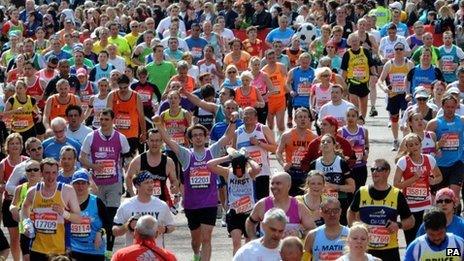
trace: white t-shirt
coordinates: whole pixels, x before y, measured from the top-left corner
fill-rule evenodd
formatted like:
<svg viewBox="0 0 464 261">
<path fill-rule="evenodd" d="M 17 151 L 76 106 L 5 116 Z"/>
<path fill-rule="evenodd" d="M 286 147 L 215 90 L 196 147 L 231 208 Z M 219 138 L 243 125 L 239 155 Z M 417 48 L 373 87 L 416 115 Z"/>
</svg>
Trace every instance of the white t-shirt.
<svg viewBox="0 0 464 261">
<path fill-rule="evenodd" d="M 233 40 L 235 37 L 233 31 L 227 28 L 223 28 L 225 29 L 220 33 L 221 38 L 222 36 L 224 40 L 227 45 L 231 40 Z"/>
<path fill-rule="evenodd" d="M 108 63 L 112 64 L 115 68 L 117 70 L 121 73 L 124 74 L 124 72 L 126 67 L 126 63 L 124 58 L 120 56 L 117 56 L 113 59 L 108 59 Z"/>
<path fill-rule="evenodd" d="M 244 245 L 238 250 L 233 258 L 233 261 L 281 261 L 280 251 L 280 247 L 274 249 L 270 249 L 263 246 L 261 242 L 261 238 L 254 240 L 249 242 Z"/>
<path fill-rule="evenodd" d="M 189 51 L 189 49 L 188 45 L 184 39 L 177 37 L 178 41 L 178 48 L 185 52 Z M 168 42 L 170 38 L 171 37 L 166 37 L 161 40 L 160 44 L 162 44 L 164 48 L 168 48 Z"/>
<path fill-rule="evenodd" d="M 72 138 L 78 141 L 82 144 L 83 143 L 86 136 L 91 132 L 92 132 L 92 129 L 88 127 L 83 124 L 81 124 L 78 130 L 74 131 L 72 131 L 69 129 L 69 125 L 66 129 L 66 137 L 71 138 Z"/>
<path fill-rule="evenodd" d="M 169 27 L 171 23 L 171 17 L 169 16 L 161 20 L 157 28 L 156 29 L 157 32 L 163 35 L 163 34 L 165 30 L 169 30 Z M 179 19 L 179 31 L 185 33 L 186 31 L 185 24 L 183 20 Z"/>
<path fill-rule="evenodd" d="M 405 52 L 409 52 L 411 51 L 405 37 L 398 35 L 397 35 L 395 40 L 394 41 L 390 41 L 389 36 L 386 36 L 381 39 L 379 47 L 379 54 L 384 58 L 388 58 L 390 59 L 394 57 L 394 48 L 395 44 L 399 42 L 403 44 L 405 48 Z"/>
<path fill-rule="evenodd" d="M 163 201 L 153 196 L 150 202 L 146 203 L 143 203 L 139 201 L 137 196 L 127 199 L 120 205 L 114 218 L 114 224 L 121 225 L 127 222 L 132 216 L 140 214 L 143 215 L 148 214 L 154 216 L 158 222 L 158 226 L 171 226 L 175 225 L 174 219 L 172 214 L 167 204 Z M 125 236 L 126 236 L 126 246 L 133 245 L 133 232 L 128 231 Z M 159 246 L 164 248 L 164 236 L 158 236 L 156 239 L 156 244 Z"/>
<path fill-rule="evenodd" d="M 320 110 L 318 116 L 319 122 L 321 122 L 324 117 L 329 115 L 334 117 L 337 119 L 339 126 L 344 126 L 346 123 L 346 113 L 348 108 L 356 107 L 353 104 L 345 100 L 342 100 L 341 104 L 337 105 L 334 105 L 332 101 L 329 102 L 323 105 Z"/>
</svg>

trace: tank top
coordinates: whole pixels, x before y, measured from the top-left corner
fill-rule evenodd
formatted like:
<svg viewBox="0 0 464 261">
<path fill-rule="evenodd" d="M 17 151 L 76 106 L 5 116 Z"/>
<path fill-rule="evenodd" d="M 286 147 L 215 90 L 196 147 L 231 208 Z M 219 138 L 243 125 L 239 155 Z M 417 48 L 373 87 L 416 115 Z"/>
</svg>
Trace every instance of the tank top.
<svg viewBox="0 0 464 261">
<path fill-rule="evenodd" d="M 5 182 L 6 183 L 11 175 L 14 169 L 17 164 L 14 164 L 14 165 L 10 162 L 9 157 L 7 157 L 0 161 L 1 164 L 3 164 L 3 182 Z M 20 161 L 18 164 L 24 161 L 29 159 L 28 157 L 21 155 L 20 157 Z M 5 191 L 6 193 L 6 190 Z"/>
<path fill-rule="evenodd" d="M 59 98 L 58 100 L 59 94 L 55 94 L 51 96 L 51 101 L 50 118 L 49 116 L 50 123 L 54 118 L 59 117 L 66 118 L 66 113 L 65 115 L 66 108 L 70 105 L 77 105 L 77 98 L 76 96 L 72 94 L 68 94 L 67 97 L 68 102 L 63 104 L 64 103 L 60 103 Z"/>
<path fill-rule="evenodd" d="M 31 96 L 31 97 L 44 95 L 43 94 L 44 92 L 44 90 L 40 84 L 40 77 L 37 77 L 36 80 L 33 85 L 30 86 L 28 85 L 26 90 L 26 94 Z M 43 98 L 40 100 L 36 101 L 39 109 L 43 110 L 45 106 L 45 101 Z"/>
<path fill-rule="evenodd" d="M 237 150 L 243 147 L 247 149 L 250 157 L 261 166 L 261 171 L 258 176 L 270 176 L 270 166 L 268 154 L 268 151 L 258 146 L 250 144 L 250 138 L 254 137 L 263 142 L 267 142 L 264 134 L 262 129 L 263 125 L 257 122 L 255 129 L 250 133 L 245 132 L 245 125 L 238 127 L 236 131 L 237 139 L 236 143 L 237 145 Z"/>
<path fill-rule="evenodd" d="M 435 132 L 436 134 L 437 140 L 439 140 L 443 137 L 445 139 L 445 143 L 441 148 L 441 156 L 436 158 L 438 166 L 443 167 L 450 167 L 456 162 L 461 159 L 462 146 L 463 145 L 459 143 L 463 141 L 463 135 L 464 127 L 459 116 L 455 115 L 453 121 L 449 122 L 446 121 L 443 116 L 437 117 L 437 127 Z"/>
<path fill-rule="evenodd" d="M 203 208 L 216 207 L 218 201 L 217 178 L 217 174 L 210 172 L 207 166 L 207 162 L 213 158 L 209 149 L 205 149 L 205 153 L 201 159 L 197 159 L 192 148 L 190 150 L 190 161 L 188 166 L 183 169 L 184 191 L 184 198 L 183 205 L 184 209 L 199 209 Z"/>
<path fill-rule="evenodd" d="M 290 202 L 288 210 L 286 211 L 286 215 L 288 219 L 288 221 L 285 227 L 285 231 L 284 234 L 287 232 L 293 231 L 299 229 L 301 226 L 301 221 L 299 213 L 298 205 L 298 201 L 293 197 L 290 197 Z M 268 211 L 270 209 L 274 208 L 273 197 L 269 196 L 264 199 L 264 213 Z"/>
<path fill-rule="evenodd" d="M 429 176 L 432 172 L 432 168 L 430 162 L 429 155 L 422 155 L 421 164 L 417 164 L 413 162 L 409 155 L 403 157 L 406 162 L 406 169 L 404 170 L 402 175 L 404 180 L 410 179 L 419 171 L 421 178 L 415 182 L 402 190 L 405 197 L 410 208 L 411 212 L 418 212 L 426 209 L 430 207 L 432 203 L 430 189 Z"/>
<path fill-rule="evenodd" d="M 410 41 L 411 44 L 409 45 L 410 49 L 412 49 L 416 46 L 421 46 L 423 45 L 423 41 L 417 38 L 418 37 L 414 34 L 409 37 Z"/>
<path fill-rule="evenodd" d="M 117 183 L 119 181 L 121 171 L 120 162 L 120 156 L 122 152 L 122 146 L 120 140 L 120 136 L 121 134 L 117 131 L 113 131 L 113 134 L 108 138 L 103 136 L 99 130 L 93 130 L 93 138 L 92 142 L 90 146 L 91 150 L 91 158 L 93 163 L 99 164 L 103 164 L 104 168 L 100 171 L 93 171 L 93 179 L 96 185 L 109 185 Z"/>
<path fill-rule="evenodd" d="M 147 155 L 148 151 L 140 154 L 140 171 L 147 171 L 151 173 L 154 180 L 154 188 L 153 195 L 157 197 L 166 202 L 170 201 L 170 196 L 169 191 L 166 184 L 167 176 L 166 170 L 167 156 L 165 155 L 161 155 L 160 163 L 156 166 L 149 165 Z"/>
<path fill-rule="evenodd" d="M 302 49 L 295 50 L 291 50 L 289 46 L 288 48 L 285 49 L 285 53 L 288 57 L 289 58 L 291 67 L 295 67 L 297 63 L 299 57 L 302 52 Z"/>
<path fill-rule="evenodd" d="M 323 219 L 317 212 L 320 212 L 320 206 L 319 209 L 311 209 L 305 199 L 305 195 L 297 195 L 295 197 L 299 203 L 303 204 L 309 211 L 312 218 L 314 219 L 316 215 L 319 215 L 319 219 L 313 221 L 315 222 L 315 223 L 318 227 L 324 224 L 324 220 Z M 327 198 L 325 195 L 321 195 L 321 201 L 319 202 L 323 202 L 328 199 Z"/>
<path fill-rule="evenodd" d="M 251 212 L 255 203 L 254 196 L 253 180 L 250 175 L 248 171 L 240 178 L 233 174 L 232 168 L 229 168 L 229 173 L 227 181 L 228 199 L 228 205 L 230 209 L 234 209 L 237 214 L 243 214 Z"/>
<path fill-rule="evenodd" d="M 107 98 L 108 96 L 103 99 L 98 98 L 99 95 L 97 93 L 94 97 L 92 106 L 93 108 L 93 118 L 92 125 L 94 129 L 96 129 L 100 127 L 100 115 L 102 111 L 106 108 L 107 108 Z"/>
<path fill-rule="evenodd" d="M 47 85 L 54 77 L 58 75 L 58 72 L 55 70 L 52 71 L 52 73 L 50 73 L 45 69 L 43 69 L 38 72 L 38 74 L 39 78 L 44 81 Z"/>
<path fill-rule="evenodd" d="M 187 92 L 192 93 L 195 89 L 196 85 L 195 80 L 193 77 L 189 76 L 185 79 L 187 80 L 180 80 L 178 75 L 172 77 L 171 81 L 177 81 L 181 82 L 181 83 L 183 87 Z"/>
<path fill-rule="evenodd" d="M 131 94 L 129 99 L 125 101 L 120 98 L 118 92 L 115 93 L 113 100 L 113 109 L 115 116 L 115 125 L 117 130 L 126 136 L 126 138 L 137 138 L 139 134 L 139 119 L 138 111 L 134 108 L 137 108 L 137 93 L 131 90 Z"/>
<path fill-rule="evenodd" d="M 292 90 L 296 92 L 298 95 L 292 98 L 293 107 L 303 107 L 310 108 L 309 104 L 311 91 L 312 87 L 312 83 L 314 79 L 314 70 L 311 68 L 304 70 L 300 66 L 293 69 L 293 80 L 291 84 Z"/>
<path fill-rule="evenodd" d="M 15 132 L 22 133 L 29 130 L 34 127 L 34 121 L 33 117 L 35 105 L 33 105 L 31 96 L 27 95 L 25 103 L 21 103 L 18 99 L 16 93 L 13 97 L 14 104 L 11 106 L 11 110 L 14 111 L 22 107 L 22 111 L 17 111 L 11 114 L 12 119 L 11 130 Z"/>
<path fill-rule="evenodd" d="M 363 158 L 365 154 L 365 131 L 364 127 L 360 126 L 357 126 L 357 130 L 355 133 L 351 133 L 348 129 L 347 126 L 343 126 L 345 127 L 342 127 L 342 135 L 345 139 L 349 141 L 354 152 L 355 152 L 356 158 L 356 162 L 354 166 L 354 167 L 358 167 L 365 166 L 366 162 Z"/>
<path fill-rule="evenodd" d="M 326 260 L 335 260 L 343 255 L 349 230 L 346 226 L 341 226 L 341 230 L 339 235 L 335 239 L 331 240 L 332 239 L 327 238 L 325 231 L 326 225 L 319 226 L 315 230 L 314 242 L 312 248 L 312 253 L 313 261 Z"/>
<path fill-rule="evenodd" d="M 286 76 L 281 73 L 280 67 L 283 66 L 281 63 L 276 63 L 274 71 L 270 72 L 270 67 L 268 66 L 267 65 L 265 69 L 263 69 L 268 75 L 274 88 L 278 90 L 278 92 L 269 96 L 269 100 L 276 99 L 280 99 L 285 96 L 285 88 Z"/>
<path fill-rule="evenodd" d="M 324 173 L 325 181 L 334 184 L 341 185 L 345 185 L 345 173 L 343 173 L 341 162 L 342 160 L 340 156 L 336 156 L 333 162 L 329 165 L 325 165 L 322 161 L 322 156 L 316 159 L 315 170 L 318 170 Z M 348 193 L 331 189 L 325 188 L 324 195 L 328 197 L 334 197 L 340 199 L 346 199 Z"/>
<path fill-rule="evenodd" d="M 97 199 L 95 195 L 90 194 L 89 196 L 88 203 L 85 209 L 81 210 L 81 216 L 82 222 L 78 224 L 76 223 L 70 223 L 70 236 L 71 250 L 76 252 L 94 255 L 104 255 L 106 248 L 106 244 L 103 242 L 98 249 L 95 249 L 94 242 L 93 244 L 97 232 L 102 228 L 103 224 L 98 212 Z"/>
<path fill-rule="evenodd" d="M 390 69 L 388 73 L 387 79 L 387 83 L 390 87 L 391 85 L 391 90 L 396 94 L 403 94 L 406 92 L 406 88 L 405 79 L 409 71 L 408 64 L 406 63 L 407 59 L 408 58 L 405 58 L 402 65 L 398 65 L 393 61 L 395 60 L 390 60 L 390 65 L 391 63 Z"/>
<path fill-rule="evenodd" d="M 100 64 L 98 64 L 94 67 L 95 69 L 95 80 L 102 79 L 100 78 L 105 78 L 110 79 L 110 76 L 111 70 L 113 67 L 109 64 L 108 63 L 106 69 L 103 69 Z"/>
<path fill-rule="evenodd" d="M 83 89 L 81 89 L 80 94 L 81 105 L 83 112 L 85 112 L 89 106 L 89 103 L 90 97 L 94 95 L 95 94 L 94 92 L 93 83 L 89 81 L 87 81 L 87 83 Z"/>
<path fill-rule="evenodd" d="M 170 115 L 171 109 L 169 109 L 161 113 L 161 118 L 163 119 L 167 132 L 173 140 L 174 139 L 178 144 L 182 145 L 186 145 L 187 144 L 187 140 L 185 136 L 186 131 L 189 126 L 188 127 L 188 122 L 186 116 L 187 112 L 185 109 L 181 109 L 177 115 Z"/>
<path fill-rule="evenodd" d="M 266 102 L 268 101 L 268 97 L 265 95 L 268 93 L 268 89 L 263 77 L 263 75 L 264 73 L 260 71 L 254 78 L 251 83 L 251 85 L 257 89 L 260 93 L 262 96 L 264 101 Z"/>
<path fill-rule="evenodd" d="M 245 94 L 243 91 L 242 87 L 237 88 L 235 91 L 235 100 L 240 107 L 242 108 L 249 107 L 247 106 L 255 107 L 257 102 L 258 102 L 257 91 L 253 86 L 248 87 L 250 88 L 249 92 Z"/>
<path fill-rule="evenodd" d="M 20 186 L 20 192 L 19 197 L 20 197 L 19 201 L 17 205 L 18 206 L 21 208 L 22 208 L 24 202 L 27 196 L 27 192 L 29 188 L 29 186 L 28 182 L 26 182 L 18 186 Z M 21 222 L 18 222 L 18 226 L 20 234 L 24 234 L 25 231 L 21 216 L 20 214 L 20 216 Z"/>
<path fill-rule="evenodd" d="M 416 87 L 420 85 L 424 86 L 430 94 L 432 88 L 431 84 L 436 78 L 435 71 L 435 67 L 431 66 L 427 69 L 422 69 L 420 65 L 420 64 L 414 67 L 414 72 L 411 85 L 411 93 L 414 93 Z"/>
<path fill-rule="evenodd" d="M 43 182 L 37 184 L 36 190 L 31 208 L 31 219 L 33 220 L 36 233 L 36 235 L 32 242 L 31 249 L 33 251 L 44 254 L 65 254 L 66 251 L 65 246 L 65 228 L 63 216 L 52 210 L 52 205 L 58 205 L 65 208 L 65 205 L 62 199 L 62 191 L 64 184 L 62 183 L 57 183 L 57 187 L 52 197 L 47 198 L 42 195 Z"/>
<path fill-rule="evenodd" d="M 301 138 L 298 134 L 297 128 L 290 131 L 290 144 L 286 145 L 285 148 L 286 162 L 291 163 L 294 168 L 300 169 L 302 160 L 306 154 L 309 143 L 314 140 L 316 136 L 313 132 L 308 129 L 306 129 L 303 137 Z"/>
<path fill-rule="evenodd" d="M 144 108 L 151 108 L 152 106 L 152 99 L 154 92 L 153 87 L 148 84 L 148 82 L 144 84 L 143 84 L 139 82 L 134 90 L 135 91 L 138 93 L 141 99 Z"/>
<path fill-rule="evenodd" d="M 392 187 L 391 188 L 384 200 L 376 200 L 371 197 L 368 190 L 368 186 L 363 186 L 359 189 L 360 193 L 360 197 L 359 214 L 361 221 L 368 226 L 369 236 L 369 241 L 368 250 L 384 250 L 398 248 L 398 240 L 397 233 L 391 234 L 386 227 L 386 222 L 389 220 L 397 220 L 398 212 L 397 210 L 399 189 Z"/>
<path fill-rule="evenodd" d="M 418 245 L 414 248 L 419 250 L 414 252 L 415 255 L 417 253 L 417 257 L 416 255 L 413 256 L 419 258 L 416 260 L 462 260 L 463 254 L 460 250 L 463 246 L 459 244 L 457 237 L 451 233 L 446 233 L 447 241 L 447 247 L 440 247 L 440 251 L 431 248 L 426 236 L 422 236 L 418 238 L 417 244 Z M 449 249 L 459 249 L 460 255 L 447 258 L 444 258 L 448 256 L 447 251 Z"/>
<path fill-rule="evenodd" d="M 441 67 L 444 79 L 448 84 L 457 80 L 456 71 L 458 67 L 455 65 L 459 65 L 459 59 L 457 53 L 457 47 L 453 44 L 449 52 L 446 50 L 444 45 L 438 48 L 441 58 L 442 63 L 442 67 Z"/>
<path fill-rule="evenodd" d="M 333 89 L 329 86 L 325 91 L 322 87 L 321 83 L 314 84 L 313 91 L 315 99 L 314 109 L 318 112 L 320 111 L 321 107 L 330 101 L 331 101 L 331 89 Z"/>
<path fill-rule="evenodd" d="M 364 48 L 361 47 L 358 54 L 356 54 L 350 49 L 348 49 L 349 57 L 347 72 L 347 79 L 356 81 L 357 82 L 361 83 L 365 83 L 369 81 L 369 77 L 370 71 L 368 61 L 368 59 L 365 53 Z"/>
<path fill-rule="evenodd" d="M 431 132 L 427 131 L 424 131 L 424 137 L 422 140 L 422 153 L 425 154 L 429 154 L 433 156 L 435 156 L 436 150 L 436 144 L 434 140 L 432 139 Z"/>
</svg>

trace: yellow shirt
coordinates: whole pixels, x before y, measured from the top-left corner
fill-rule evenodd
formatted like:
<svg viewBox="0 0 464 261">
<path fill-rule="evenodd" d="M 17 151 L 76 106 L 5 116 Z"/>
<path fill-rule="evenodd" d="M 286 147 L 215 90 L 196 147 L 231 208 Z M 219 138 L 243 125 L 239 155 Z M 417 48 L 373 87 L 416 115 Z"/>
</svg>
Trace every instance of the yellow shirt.
<svg viewBox="0 0 464 261">
<path fill-rule="evenodd" d="M 93 44 L 92 51 L 98 55 L 101 51 L 106 49 L 107 45 L 103 46 L 102 47 L 99 39 L 98 41 Z"/>
</svg>

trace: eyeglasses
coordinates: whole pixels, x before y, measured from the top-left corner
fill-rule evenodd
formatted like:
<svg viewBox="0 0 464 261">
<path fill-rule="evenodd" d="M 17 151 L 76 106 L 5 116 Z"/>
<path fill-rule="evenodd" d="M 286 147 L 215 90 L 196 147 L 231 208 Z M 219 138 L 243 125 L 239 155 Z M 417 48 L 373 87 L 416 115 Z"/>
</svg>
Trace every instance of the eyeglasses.
<svg viewBox="0 0 464 261">
<path fill-rule="evenodd" d="M 405 49 L 401 48 L 396 48 L 393 50 L 398 51 L 403 51 Z"/>
<path fill-rule="evenodd" d="M 439 199 L 441 200 L 436 200 L 436 204 L 443 204 L 441 203 L 449 204 L 453 202 L 453 200 L 449 199 Z"/>
<path fill-rule="evenodd" d="M 421 101 L 425 101 L 428 99 L 424 97 L 418 97 L 420 98 L 416 98 L 416 100 Z"/>
<path fill-rule="evenodd" d="M 339 208 L 334 208 L 332 209 L 322 209 L 322 212 L 325 214 L 329 214 L 334 215 L 339 213 L 341 209 Z"/>
<path fill-rule="evenodd" d="M 38 146 L 40 147 L 30 149 L 31 152 L 34 152 L 42 150 L 44 148 L 42 146 Z"/>
<path fill-rule="evenodd" d="M 372 167 L 370 168 L 371 172 L 381 172 L 387 170 L 386 168 L 382 167 Z"/>
<path fill-rule="evenodd" d="M 27 172 L 34 172 L 32 171 L 37 172 L 41 169 L 39 168 L 32 168 L 24 170 Z"/>
<path fill-rule="evenodd" d="M 321 77 L 329 77 L 331 75 L 329 74 L 322 74 Z"/>
</svg>

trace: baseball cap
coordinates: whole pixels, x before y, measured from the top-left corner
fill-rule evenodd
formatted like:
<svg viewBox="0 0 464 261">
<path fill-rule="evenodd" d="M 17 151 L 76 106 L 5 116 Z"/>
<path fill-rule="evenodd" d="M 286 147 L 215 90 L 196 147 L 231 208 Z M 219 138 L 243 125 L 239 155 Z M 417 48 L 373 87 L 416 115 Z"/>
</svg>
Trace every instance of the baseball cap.
<svg viewBox="0 0 464 261">
<path fill-rule="evenodd" d="M 338 127 L 338 122 L 336 118 L 332 116 L 326 116 L 321 120 L 323 120 L 327 121 L 330 125 L 334 126 L 337 131 Z"/>
<path fill-rule="evenodd" d="M 445 94 L 460 94 L 460 90 L 456 87 L 451 87 L 447 89 Z"/>
<path fill-rule="evenodd" d="M 415 92 L 414 97 L 417 98 L 427 98 L 429 97 L 429 93 L 428 95 L 427 91 L 423 90 L 418 90 L 420 91 Z"/>
<path fill-rule="evenodd" d="M 78 170 L 73 174 L 71 184 L 72 184 L 77 181 L 82 181 L 89 182 L 89 177 L 88 173 L 84 170 L 80 169 L 81 170 Z"/>
<path fill-rule="evenodd" d="M 59 60 L 58 57 L 52 54 L 53 55 L 51 55 L 47 58 L 47 62 L 58 63 Z"/>
<path fill-rule="evenodd" d="M 84 77 L 87 73 L 87 70 L 84 68 L 79 68 L 78 70 L 77 68 L 76 75 L 77 76 L 84 75 Z"/>
<path fill-rule="evenodd" d="M 390 8 L 395 9 L 402 10 L 402 4 L 399 2 L 398 1 L 391 3 L 389 6 Z"/>
</svg>

